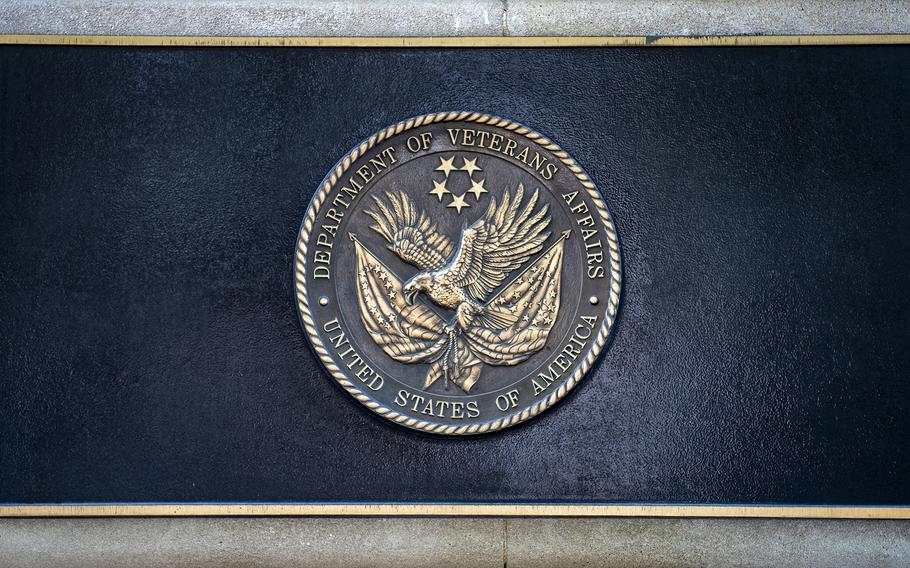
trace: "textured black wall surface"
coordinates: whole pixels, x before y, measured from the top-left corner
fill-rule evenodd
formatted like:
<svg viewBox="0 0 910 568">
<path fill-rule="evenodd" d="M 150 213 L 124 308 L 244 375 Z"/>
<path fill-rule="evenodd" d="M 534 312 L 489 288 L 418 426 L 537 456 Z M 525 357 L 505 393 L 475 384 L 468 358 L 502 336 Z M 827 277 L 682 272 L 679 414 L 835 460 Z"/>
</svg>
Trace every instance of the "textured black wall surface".
<svg viewBox="0 0 910 568">
<path fill-rule="evenodd" d="M 910 504 L 910 46 L 865 47 L 456 50 L 1 47 L 0 52 L 0 502 L 291 501 L 598 501 L 877 504 Z M 507 116 L 552 137 L 588 169 L 615 215 L 624 253 L 624 297 L 615 337 L 599 367 L 558 407 L 519 427 L 489 436 L 450 439 L 424 435 L 387 424 L 344 394 L 318 365 L 297 322 L 291 284 L 293 247 L 309 198 L 326 172 L 345 152 L 375 131 L 408 116 L 456 108 Z"/>
</svg>

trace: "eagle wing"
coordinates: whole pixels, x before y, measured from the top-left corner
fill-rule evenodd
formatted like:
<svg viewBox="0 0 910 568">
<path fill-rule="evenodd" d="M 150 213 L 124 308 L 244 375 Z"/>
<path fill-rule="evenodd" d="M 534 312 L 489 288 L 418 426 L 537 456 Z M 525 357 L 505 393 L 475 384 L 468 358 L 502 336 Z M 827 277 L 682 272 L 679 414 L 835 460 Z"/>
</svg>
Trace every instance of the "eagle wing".
<svg viewBox="0 0 910 568">
<path fill-rule="evenodd" d="M 539 251 L 550 234 L 546 229 L 550 223 L 547 204 L 534 212 L 538 199 L 537 190 L 524 205 L 524 187 L 520 184 L 514 197 L 507 191 L 498 205 L 494 198 L 485 215 L 463 231 L 459 248 L 449 270 L 452 285 L 464 288 L 472 298 L 482 302 L 513 271 L 518 268 Z"/>
<path fill-rule="evenodd" d="M 408 304 L 402 292 L 402 282 L 355 237 L 350 235 L 354 243 L 357 262 L 357 293 L 361 316 L 364 325 L 374 342 L 392 359 L 405 363 L 433 362 L 438 359 L 447 342 L 445 322 L 429 308 L 420 303 Z"/>
<path fill-rule="evenodd" d="M 370 227 L 388 240 L 390 250 L 394 251 L 404 261 L 424 271 L 436 270 L 444 265 L 452 255 L 454 247 L 450 239 L 438 231 L 436 226 L 424 211 L 420 211 L 410 197 L 400 191 L 395 193 L 386 193 L 387 203 L 373 195 L 377 209 L 365 211 L 376 223 Z"/>
</svg>

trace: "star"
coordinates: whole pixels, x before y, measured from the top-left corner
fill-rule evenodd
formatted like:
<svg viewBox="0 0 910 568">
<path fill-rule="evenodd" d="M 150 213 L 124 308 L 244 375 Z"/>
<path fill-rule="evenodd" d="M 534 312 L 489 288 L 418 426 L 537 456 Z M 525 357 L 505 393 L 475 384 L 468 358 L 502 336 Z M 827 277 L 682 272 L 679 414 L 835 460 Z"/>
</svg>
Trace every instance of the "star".
<svg viewBox="0 0 910 568">
<path fill-rule="evenodd" d="M 482 194 L 489 192 L 484 187 L 484 179 L 481 179 L 478 183 L 472 179 L 472 185 L 468 192 L 475 194 L 475 198 L 478 202 L 480 199 Z"/>
<path fill-rule="evenodd" d="M 456 208 L 458 213 L 461 213 L 462 208 L 470 207 L 470 205 L 464 201 L 465 194 L 459 195 L 454 195 L 451 203 L 446 207 Z"/>
<path fill-rule="evenodd" d="M 458 169 L 453 164 L 455 156 L 447 160 L 440 157 L 441 165 L 435 169 L 438 171 L 443 171 L 447 177 L 451 171 Z"/>
<path fill-rule="evenodd" d="M 472 176 L 474 171 L 481 171 L 483 170 L 476 165 L 477 158 L 470 160 L 466 158 L 463 158 L 463 164 L 460 170 L 467 171 L 470 177 Z"/>
<path fill-rule="evenodd" d="M 429 192 L 432 195 L 436 195 L 441 203 L 445 194 L 450 192 L 446 187 L 444 179 L 441 183 L 434 180 L 433 179 L 434 189 Z"/>
</svg>

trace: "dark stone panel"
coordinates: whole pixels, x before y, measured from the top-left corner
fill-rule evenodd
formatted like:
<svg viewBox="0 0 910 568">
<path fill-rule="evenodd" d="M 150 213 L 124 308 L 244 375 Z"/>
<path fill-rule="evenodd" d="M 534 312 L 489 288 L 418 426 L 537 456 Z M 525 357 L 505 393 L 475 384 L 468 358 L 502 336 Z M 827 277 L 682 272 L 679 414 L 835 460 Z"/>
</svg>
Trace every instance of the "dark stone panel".
<svg viewBox="0 0 910 568">
<path fill-rule="evenodd" d="M 910 47 L 847 47 L 575 49 L 369 49 L 95 48 L 6 46 L 0 57 L 0 502 L 289 501 L 564 501 L 894 504 L 910 503 L 910 203 Z M 383 422 L 335 387 L 309 349 L 296 316 L 291 283 L 293 245 L 309 198 L 335 160 L 371 133 L 408 116 L 451 109 L 478 110 L 518 120 L 550 136 L 577 159 L 599 185 L 616 218 L 624 253 L 623 305 L 612 345 L 595 371 L 558 407 L 522 426 L 484 437 L 447 439 L 404 430 Z"/>
</svg>

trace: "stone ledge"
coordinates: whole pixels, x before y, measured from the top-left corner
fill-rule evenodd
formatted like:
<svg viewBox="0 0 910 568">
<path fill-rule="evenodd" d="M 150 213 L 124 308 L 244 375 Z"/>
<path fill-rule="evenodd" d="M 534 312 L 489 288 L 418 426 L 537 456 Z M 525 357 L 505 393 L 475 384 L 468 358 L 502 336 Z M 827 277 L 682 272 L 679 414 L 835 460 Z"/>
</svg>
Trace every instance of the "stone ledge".
<svg viewBox="0 0 910 568">
<path fill-rule="evenodd" d="M 471 566 L 476 567 L 627 566 L 905 566 L 910 553 L 910 523 L 903 521 L 880 521 L 602 518 L 588 519 L 343 518 L 112 518 L 104 519 L 0 519 L 0 554 L 4 566 L 26 568 L 52 565 L 73 567 L 220 566 L 320 567 L 343 566 Z"/>
<path fill-rule="evenodd" d="M 414 3 L 401 0 L 347 0 L 324 2 L 317 0 L 68 0 L 0 0 L 0 34 L 108 35 L 331 36 L 642 36 L 878 34 L 910 33 L 910 0 L 767 0 L 760 2 L 737 0 L 681 0 L 658 2 L 639 0 L 606 0 L 599 2 L 579 0 L 428 0 Z"/>
</svg>

